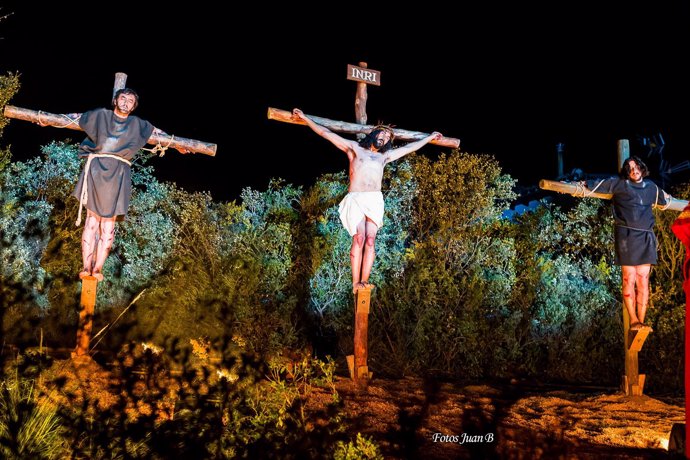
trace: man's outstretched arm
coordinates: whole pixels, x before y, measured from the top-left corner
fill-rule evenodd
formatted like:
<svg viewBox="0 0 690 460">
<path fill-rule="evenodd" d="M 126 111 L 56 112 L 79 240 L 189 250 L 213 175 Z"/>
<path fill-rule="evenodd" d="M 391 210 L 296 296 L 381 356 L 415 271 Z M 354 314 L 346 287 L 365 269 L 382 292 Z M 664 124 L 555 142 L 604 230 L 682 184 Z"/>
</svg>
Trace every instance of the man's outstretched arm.
<svg viewBox="0 0 690 460">
<path fill-rule="evenodd" d="M 437 140 L 443 137 L 441 133 L 435 131 L 425 138 L 408 144 L 399 148 L 394 149 L 386 153 L 386 163 L 396 160 L 406 155 L 419 149 L 428 143 L 433 140 Z"/>
<path fill-rule="evenodd" d="M 351 150 L 353 141 L 344 138 L 333 132 L 327 128 L 316 123 L 308 117 L 299 109 L 295 108 L 293 111 L 293 116 L 302 120 L 316 133 L 322 137 L 328 140 L 341 150 L 347 152 Z"/>
</svg>

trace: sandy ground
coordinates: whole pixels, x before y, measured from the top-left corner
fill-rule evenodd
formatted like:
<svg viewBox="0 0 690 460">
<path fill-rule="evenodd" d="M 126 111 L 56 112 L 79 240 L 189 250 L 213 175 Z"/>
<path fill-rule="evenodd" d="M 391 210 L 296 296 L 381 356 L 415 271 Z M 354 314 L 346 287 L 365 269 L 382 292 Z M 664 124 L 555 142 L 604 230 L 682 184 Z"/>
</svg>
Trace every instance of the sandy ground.
<svg viewBox="0 0 690 460">
<path fill-rule="evenodd" d="M 518 384 L 505 386 L 440 384 L 413 378 L 398 380 L 373 380 L 365 390 L 356 389 L 350 379 L 338 379 L 336 387 L 345 402 L 345 409 L 355 429 L 374 438 L 380 445 L 386 458 L 395 459 L 514 458 L 521 459 L 560 458 L 615 458 L 628 459 L 667 458 L 667 440 L 674 422 L 684 422 L 684 408 L 681 401 L 670 404 L 646 396 L 628 397 L 621 393 L 588 391 L 584 392 L 537 389 Z M 317 396 L 310 404 L 319 404 Z"/>
<path fill-rule="evenodd" d="M 336 377 L 335 387 L 344 403 L 346 418 L 351 427 L 352 439 L 359 432 L 373 438 L 380 447 L 386 459 L 490 459 L 494 458 L 527 459 L 634 459 L 669 458 L 666 449 L 672 424 L 684 421 L 684 402 L 680 399 L 666 402 L 646 396 L 628 397 L 614 390 L 604 391 L 572 387 L 567 390 L 522 384 L 488 385 L 464 385 L 441 383 L 414 378 L 395 380 L 373 379 L 365 389 L 357 388 L 349 378 Z M 96 398 L 100 409 L 110 406 L 112 396 L 106 391 L 112 378 L 109 372 L 90 360 L 82 361 L 69 360 L 56 363 L 43 377 L 63 382 L 61 391 L 49 391 L 49 399 L 58 404 L 79 404 L 85 396 Z M 307 402 L 307 411 L 321 412 L 332 399 L 330 391 L 314 387 Z M 72 394 L 69 403 L 62 395 Z"/>
</svg>

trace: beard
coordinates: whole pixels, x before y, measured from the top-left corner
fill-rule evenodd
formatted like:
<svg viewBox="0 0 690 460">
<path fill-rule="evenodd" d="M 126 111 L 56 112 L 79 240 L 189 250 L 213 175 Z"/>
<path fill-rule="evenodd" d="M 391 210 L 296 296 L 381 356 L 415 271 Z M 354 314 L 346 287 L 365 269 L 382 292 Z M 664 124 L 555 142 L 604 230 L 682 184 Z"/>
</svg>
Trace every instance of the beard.
<svg viewBox="0 0 690 460">
<path fill-rule="evenodd" d="M 132 109 L 127 108 L 127 106 L 123 104 L 124 105 L 118 105 L 118 111 L 124 114 L 125 114 L 129 115 L 132 111 Z"/>
<path fill-rule="evenodd" d="M 374 143 L 374 147 L 378 149 L 381 149 L 385 144 L 384 140 L 380 139 L 376 139 Z"/>
</svg>

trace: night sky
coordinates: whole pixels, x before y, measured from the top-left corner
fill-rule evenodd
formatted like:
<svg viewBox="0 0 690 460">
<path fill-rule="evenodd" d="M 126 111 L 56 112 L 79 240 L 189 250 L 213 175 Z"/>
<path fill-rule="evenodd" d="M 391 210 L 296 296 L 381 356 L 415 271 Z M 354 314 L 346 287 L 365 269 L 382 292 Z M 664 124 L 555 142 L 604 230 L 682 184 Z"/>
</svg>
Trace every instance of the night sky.
<svg viewBox="0 0 690 460">
<path fill-rule="evenodd" d="M 268 106 L 289 110 L 298 106 L 308 114 L 354 122 L 355 83 L 346 79 L 346 66 L 363 61 L 382 73 L 382 87 L 369 87 L 368 113 L 370 122 L 382 121 L 415 131 L 437 131 L 462 140 L 462 151 L 494 154 L 505 170 L 525 186 L 556 175 L 556 143 L 565 143 L 565 170 L 579 167 L 588 172 L 615 172 L 617 139 L 630 138 L 633 153 L 644 153 L 636 138 L 661 133 L 666 143 L 664 157 L 674 164 L 690 158 L 688 135 L 688 49 L 690 30 L 687 2 L 644 2 L 650 5 L 609 11 L 577 1 L 538 8 L 519 1 L 508 6 L 487 2 L 470 7 L 457 4 L 457 14 L 424 1 L 414 9 L 368 7 L 360 2 L 332 4 L 328 9 L 309 11 L 291 1 L 276 6 L 256 1 L 235 12 L 219 13 L 220 2 L 193 1 L 186 8 L 140 6 L 103 13 L 92 11 L 96 2 L 66 1 L 40 5 L 34 1 L 2 0 L 0 14 L 13 14 L 0 22 L 0 72 L 20 72 L 22 88 L 11 105 L 56 113 L 80 112 L 109 105 L 115 72 L 128 73 L 128 85 L 138 91 L 142 100 L 136 114 L 169 133 L 219 144 L 217 156 L 181 155 L 172 150 L 163 158 L 154 160 L 157 176 L 193 191 L 209 190 L 219 200 L 236 200 L 244 187 L 265 189 L 270 178 L 280 177 L 293 184 L 310 185 L 319 174 L 346 169 L 346 155 L 306 128 L 266 119 Z M 82 133 L 12 121 L 0 143 L 11 146 L 16 160 L 38 155 L 38 146 L 53 139 L 82 141 Z M 448 149 L 427 145 L 419 152 L 432 157 Z"/>
</svg>

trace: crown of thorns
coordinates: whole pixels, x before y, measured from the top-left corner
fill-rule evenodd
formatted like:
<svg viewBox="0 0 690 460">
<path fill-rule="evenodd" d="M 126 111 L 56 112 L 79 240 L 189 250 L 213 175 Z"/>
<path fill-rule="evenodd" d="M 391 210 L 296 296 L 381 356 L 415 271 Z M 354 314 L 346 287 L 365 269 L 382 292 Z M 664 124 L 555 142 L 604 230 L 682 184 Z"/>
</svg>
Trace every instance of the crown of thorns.
<svg viewBox="0 0 690 460">
<path fill-rule="evenodd" d="M 379 124 L 372 129 L 372 132 L 378 130 L 388 131 L 390 133 L 391 137 L 391 141 L 395 138 L 395 134 L 393 129 L 395 125 Z"/>
</svg>

